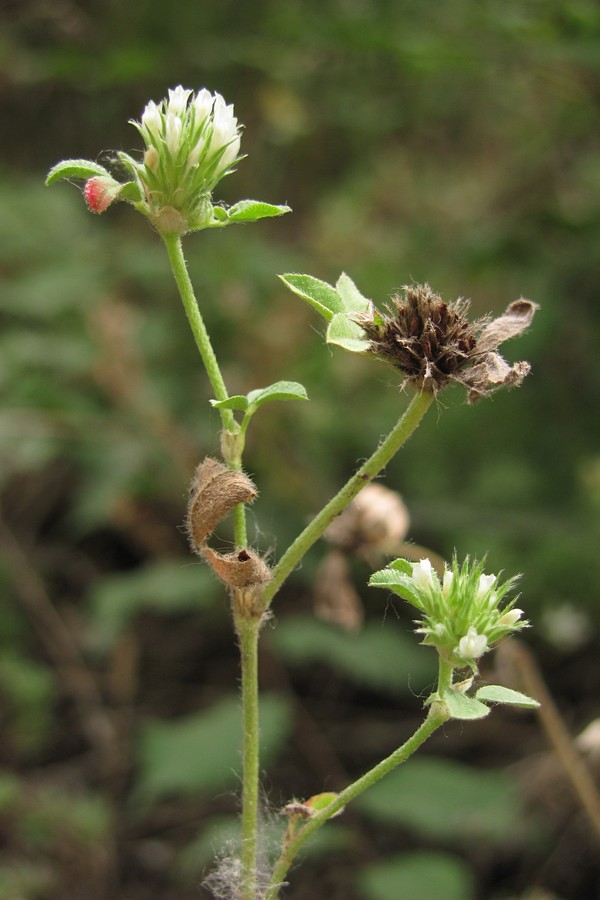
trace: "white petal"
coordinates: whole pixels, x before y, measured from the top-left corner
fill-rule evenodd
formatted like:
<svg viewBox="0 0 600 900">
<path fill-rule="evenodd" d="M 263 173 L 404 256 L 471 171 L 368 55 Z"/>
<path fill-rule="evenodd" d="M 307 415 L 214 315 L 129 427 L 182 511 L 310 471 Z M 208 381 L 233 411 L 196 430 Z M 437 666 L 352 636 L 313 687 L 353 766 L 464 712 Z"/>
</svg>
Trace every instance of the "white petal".
<svg viewBox="0 0 600 900">
<path fill-rule="evenodd" d="M 445 569 L 444 573 L 443 578 L 442 590 L 444 597 L 448 598 L 453 582 L 454 575 L 453 570 Z"/>
<path fill-rule="evenodd" d="M 214 100 L 213 95 L 204 87 L 194 98 L 193 103 L 197 123 L 201 123 L 210 113 L 212 109 Z"/>
<path fill-rule="evenodd" d="M 477 599 L 481 599 L 492 587 L 496 580 L 497 575 L 490 575 L 482 574 L 480 577 L 477 592 Z"/>
<path fill-rule="evenodd" d="M 523 610 L 517 608 L 513 608 L 502 615 L 498 621 L 498 624 L 504 627 L 510 627 L 514 625 L 521 618 L 523 614 Z"/>
<path fill-rule="evenodd" d="M 146 129 L 150 137 L 156 140 L 161 138 L 163 118 L 159 109 L 153 101 L 149 101 L 145 108 L 141 121 L 142 126 Z"/>
<path fill-rule="evenodd" d="M 169 98 L 167 111 L 177 116 L 181 116 L 184 112 L 186 108 L 188 99 L 192 91 L 189 89 L 185 89 L 180 85 L 174 89 L 170 89 L 168 92 Z"/>
<path fill-rule="evenodd" d="M 422 559 L 417 563 L 413 565 L 413 571 L 412 576 L 415 586 L 423 590 L 429 590 L 433 585 L 433 575 L 431 563 L 429 559 Z"/>
<path fill-rule="evenodd" d="M 182 121 L 178 116 L 168 113 L 166 120 L 166 127 L 165 132 L 166 142 L 169 150 L 172 155 L 175 156 L 179 148 L 182 129 Z"/>
<path fill-rule="evenodd" d="M 458 647 L 458 655 L 464 659 L 478 659 L 486 650 L 488 641 L 486 636 L 478 634 L 474 627 L 470 627 L 466 635 L 460 639 Z"/>
</svg>

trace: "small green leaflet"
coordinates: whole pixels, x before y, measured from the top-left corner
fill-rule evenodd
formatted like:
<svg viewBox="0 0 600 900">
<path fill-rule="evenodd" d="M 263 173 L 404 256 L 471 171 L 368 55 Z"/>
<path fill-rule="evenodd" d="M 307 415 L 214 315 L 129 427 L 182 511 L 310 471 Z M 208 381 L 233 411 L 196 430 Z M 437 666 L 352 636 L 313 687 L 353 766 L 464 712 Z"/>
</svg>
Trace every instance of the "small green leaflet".
<svg viewBox="0 0 600 900">
<path fill-rule="evenodd" d="M 228 222 L 253 222 L 263 218 L 280 216 L 286 213 L 291 212 L 291 208 L 285 205 L 274 205 L 259 201 L 247 199 L 239 202 L 227 210 L 227 218 Z"/>
<path fill-rule="evenodd" d="M 489 714 L 490 710 L 485 704 L 474 698 L 470 697 L 463 693 L 452 689 L 449 689 L 443 692 L 442 699 L 445 703 L 452 718 L 463 720 L 484 718 Z"/>
<path fill-rule="evenodd" d="M 478 690 L 475 695 L 477 699 L 489 702 L 507 704 L 523 708 L 535 709 L 539 707 L 540 703 L 534 699 L 522 693 L 506 687 L 498 685 L 486 685 Z"/>
<path fill-rule="evenodd" d="M 53 167 L 49 172 L 46 181 L 46 185 L 51 185 L 61 179 L 69 179 L 73 178 L 86 180 L 92 177 L 99 176 L 112 177 L 107 169 L 95 162 L 83 159 L 77 159 L 75 160 L 64 160 Z"/>
<path fill-rule="evenodd" d="M 315 310 L 329 322 L 338 314 L 344 314 L 348 316 L 354 313 L 367 311 L 371 305 L 370 301 L 363 296 L 350 277 L 343 272 L 340 276 L 335 287 L 313 276 L 294 273 L 279 276 L 284 283 L 295 293 L 311 304 Z M 362 329 L 358 334 L 354 331 L 348 335 L 341 335 L 342 340 L 347 337 L 352 338 L 362 335 Z M 329 341 L 333 343 L 341 343 L 338 341 Z M 346 349 L 356 349 L 351 346 Z"/>
<path fill-rule="evenodd" d="M 343 308 L 347 313 L 354 312 L 367 312 L 371 305 L 371 301 L 364 297 L 353 281 L 346 273 L 342 273 L 339 278 L 336 284 L 336 291 L 343 304 Z"/>
<path fill-rule="evenodd" d="M 343 302 L 334 288 L 327 283 L 309 275 L 291 273 L 279 276 L 283 283 L 299 296 L 310 303 L 316 311 L 328 321 L 332 319 L 335 313 L 343 312 Z"/>
<path fill-rule="evenodd" d="M 252 413 L 265 403 L 277 400 L 290 400 L 294 399 L 307 400 L 308 398 L 305 388 L 300 383 L 287 381 L 280 381 L 263 388 L 254 390 L 245 395 L 236 395 L 221 401 L 211 400 L 211 405 L 215 408 L 237 410 Z"/>
<path fill-rule="evenodd" d="M 328 327 L 326 337 L 326 343 L 333 344 L 355 353 L 364 353 L 369 349 L 370 343 L 365 337 L 363 329 L 344 312 L 335 314 L 331 320 Z"/>
</svg>

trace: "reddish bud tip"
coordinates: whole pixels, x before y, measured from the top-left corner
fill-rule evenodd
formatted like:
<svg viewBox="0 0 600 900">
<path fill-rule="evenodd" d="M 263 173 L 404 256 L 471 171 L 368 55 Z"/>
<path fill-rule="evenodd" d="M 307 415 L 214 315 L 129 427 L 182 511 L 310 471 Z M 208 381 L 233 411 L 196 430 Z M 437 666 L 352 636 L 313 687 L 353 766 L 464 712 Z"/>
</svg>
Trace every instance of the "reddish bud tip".
<svg viewBox="0 0 600 900">
<path fill-rule="evenodd" d="M 97 214 L 103 213 L 112 203 L 116 198 L 121 185 L 112 179 L 101 176 L 91 177 L 85 184 L 84 191 L 85 200 L 90 211 Z"/>
</svg>

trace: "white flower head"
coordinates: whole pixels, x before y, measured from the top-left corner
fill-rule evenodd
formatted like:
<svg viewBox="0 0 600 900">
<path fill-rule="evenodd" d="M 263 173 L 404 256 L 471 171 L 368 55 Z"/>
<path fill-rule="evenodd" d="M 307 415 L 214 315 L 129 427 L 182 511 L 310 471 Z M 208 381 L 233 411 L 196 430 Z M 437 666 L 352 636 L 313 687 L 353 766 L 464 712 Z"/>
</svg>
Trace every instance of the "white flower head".
<svg viewBox="0 0 600 900">
<path fill-rule="evenodd" d="M 429 559 L 426 558 L 421 560 L 417 563 L 413 564 L 413 568 L 412 577 L 414 585 L 418 588 L 426 591 L 431 589 L 434 584 L 434 577 L 431 563 Z"/>
<path fill-rule="evenodd" d="M 135 161 L 122 155 L 134 173 L 143 198 L 140 207 L 162 233 L 181 232 L 207 227 L 213 217 L 212 192 L 222 177 L 227 174 L 239 157 L 240 145 L 240 129 L 232 104 L 228 105 L 219 93 L 213 94 L 205 88 L 196 93 L 180 85 L 168 91 L 168 96 L 157 104 L 151 100 L 146 106 L 140 122 L 131 122 L 140 133 L 146 145 L 143 165 L 137 165 Z"/>
<path fill-rule="evenodd" d="M 483 655 L 487 648 L 488 640 L 486 636 L 478 633 L 474 627 L 469 627 L 467 634 L 460 639 L 457 650 L 457 655 L 464 660 L 477 659 Z"/>
</svg>

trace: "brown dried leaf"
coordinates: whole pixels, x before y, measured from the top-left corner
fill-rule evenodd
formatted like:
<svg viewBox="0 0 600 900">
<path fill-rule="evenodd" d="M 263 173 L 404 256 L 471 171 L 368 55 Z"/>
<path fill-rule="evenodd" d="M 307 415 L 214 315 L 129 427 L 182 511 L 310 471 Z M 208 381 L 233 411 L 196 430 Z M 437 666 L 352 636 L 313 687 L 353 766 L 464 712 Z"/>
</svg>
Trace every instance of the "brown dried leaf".
<svg viewBox="0 0 600 900">
<path fill-rule="evenodd" d="M 208 564 L 219 578 L 227 585 L 232 588 L 244 588 L 267 583 L 272 578 L 270 569 L 261 557 L 253 551 L 246 549 L 242 549 L 226 554 L 220 554 L 205 545 L 202 549 L 202 555 Z"/>
<path fill-rule="evenodd" d="M 503 314 L 486 325 L 477 339 L 477 353 L 485 352 L 497 349 L 500 344 L 507 340 L 520 334 L 528 328 L 538 307 L 534 302 L 522 298 L 509 305 Z"/>
<path fill-rule="evenodd" d="M 222 463 L 210 457 L 206 457 L 198 466 L 191 486 L 186 525 L 192 549 L 196 552 L 200 552 L 208 537 L 219 522 L 236 506 L 241 503 L 250 503 L 256 498 L 257 492 L 253 483 L 244 473 L 232 470 Z"/>
</svg>

